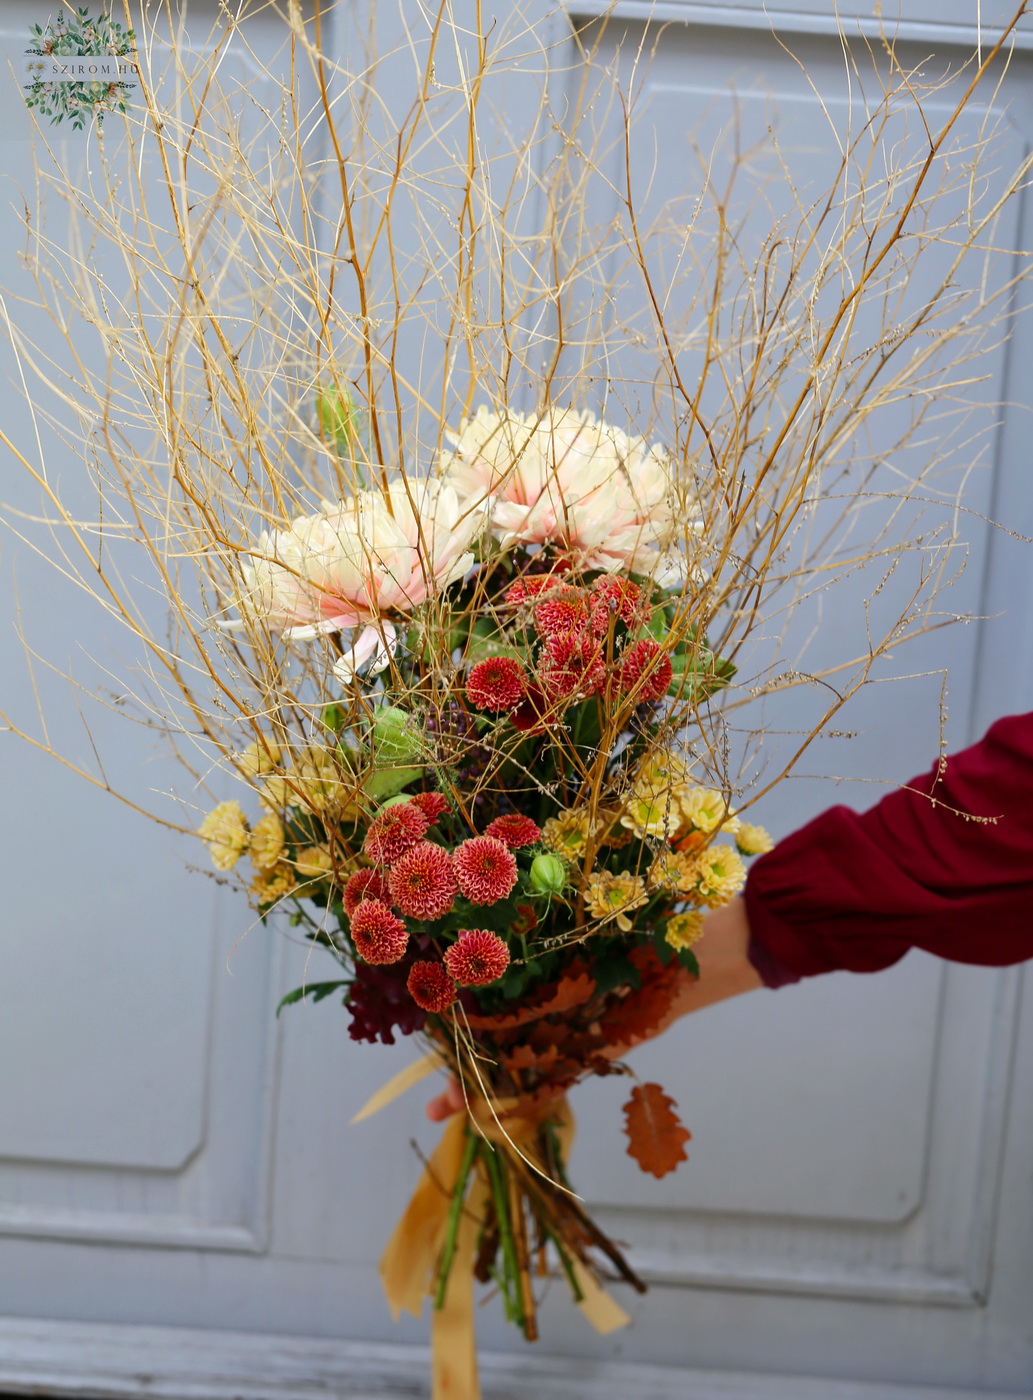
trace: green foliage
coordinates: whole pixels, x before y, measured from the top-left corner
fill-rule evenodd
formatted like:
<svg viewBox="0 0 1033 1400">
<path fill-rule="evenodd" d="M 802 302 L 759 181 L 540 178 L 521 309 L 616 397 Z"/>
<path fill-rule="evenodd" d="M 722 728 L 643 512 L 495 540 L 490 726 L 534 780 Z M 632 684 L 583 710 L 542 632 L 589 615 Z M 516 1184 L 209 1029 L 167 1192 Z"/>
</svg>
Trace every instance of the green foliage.
<svg viewBox="0 0 1033 1400">
<path fill-rule="evenodd" d="M 314 983 L 309 983 L 292 990 L 281 999 L 276 1008 L 277 1018 L 284 1007 L 298 1003 L 307 998 L 311 998 L 314 1004 L 325 999 L 341 988 L 348 988 L 351 984 L 351 980 L 336 980 Z M 343 1000 L 348 1000 L 346 995 Z"/>
</svg>

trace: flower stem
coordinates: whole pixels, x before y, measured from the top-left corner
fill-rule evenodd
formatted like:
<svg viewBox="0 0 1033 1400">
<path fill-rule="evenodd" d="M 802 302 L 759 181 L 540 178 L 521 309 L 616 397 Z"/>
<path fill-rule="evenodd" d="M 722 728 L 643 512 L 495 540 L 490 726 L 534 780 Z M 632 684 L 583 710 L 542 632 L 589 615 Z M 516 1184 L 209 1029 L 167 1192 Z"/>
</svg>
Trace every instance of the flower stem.
<svg viewBox="0 0 1033 1400">
<path fill-rule="evenodd" d="M 458 1232 L 466 1189 L 481 1139 L 467 1127 L 466 1132 L 466 1142 L 453 1194 L 439 1269 L 435 1308 L 439 1310 L 444 1306 L 450 1272 L 456 1249 Z"/>
<path fill-rule="evenodd" d="M 484 1156 L 493 1193 L 499 1226 L 503 1267 L 501 1272 L 506 1284 L 507 1317 L 511 1317 L 522 1330 L 526 1325 L 520 1283 L 520 1273 L 516 1248 L 511 1228 L 510 1221 L 506 1176 L 498 1149 L 488 1146 Z"/>
</svg>

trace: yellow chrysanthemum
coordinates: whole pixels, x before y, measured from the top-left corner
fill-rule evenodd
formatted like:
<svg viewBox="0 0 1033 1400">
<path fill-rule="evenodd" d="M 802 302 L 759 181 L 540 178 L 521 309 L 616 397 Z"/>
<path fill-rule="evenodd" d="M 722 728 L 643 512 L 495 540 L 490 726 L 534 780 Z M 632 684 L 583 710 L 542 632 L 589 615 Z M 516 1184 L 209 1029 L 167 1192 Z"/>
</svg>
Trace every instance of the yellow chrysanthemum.
<svg viewBox="0 0 1033 1400">
<path fill-rule="evenodd" d="M 299 878 L 307 880 L 321 880 L 326 878 L 333 872 L 333 859 L 327 845 L 310 846 L 298 853 L 295 862 L 295 868 Z"/>
<path fill-rule="evenodd" d="M 282 898 L 294 889 L 296 883 L 294 870 L 286 863 L 280 862 L 270 869 L 257 874 L 250 887 L 251 895 L 259 905 L 271 904 Z"/>
<path fill-rule="evenodd" d="M 588 813 L 574 810 L 567 810 L 546 821 L 542 829 L 542 840 L 546 847 L 568 861 L 575 861 L 585 852 L 591 829 L 591 820 Z"/>
<path fill-rule="evenodd" d="M 721 829 L 731 834 L 737 830 L 740 823 L 729 808 L 724 795 L 715 790 L 694 786 L 679 793 L 681 809 L 685 819 L 695 831 L 709 834 Z"/>
<path fill-rule="evenodd" d="M 284 847 L 284 829 L 277 815 L 269 811 L 257 821 L 251 833 L 249 851 L 251 862 L 257 871 L 262 872 L 270 870 L 280 861 Z"/>
<path fill-rule="evenodd" d="M 746 870 L 741 857 L 733 847 L 726 845 L 714 845 L 696 855 L 696 863 L 699 874 L 698 897 L 701 902 L 712 908 L 728 903 L 744 887 L 746 876 Z"/>
<path fill-rule="evenodd" d="M 704 914 L 699 910 L 692 910 L 675 915 L 668 921 L 665 932 L 665 943 L 677 950 L 690 948 L 699 941 L 703 934 Z"/>
<path fill-rule="evenodd" d="M 737 846 L 740 852 L 747 856 L 760 855 L 772 850 L 774 846 L 774 841 L 766 829 L 758 825 L 753 825 L 746 823 L 740 823 L 735 837 Z"/>
<path fill-rule="evenodd" d="M 665 888 L 683 895 L 695 890 L 699 877 L 699 869 L 693 856 L 686 853 L 667 850 L 661 853 L 650 866 L 647 878 L 648 885 L 653 888 Z"/>
<path fill-rule="evenodd" d="M 641 841 L 651 837 L 673 838 L 681 822 L 680 808 L 669 791 L 664 794 L 647 796 L 632 794 L 620 819 L 621 825 L 631 830 Z"/>
<path fill-rule="evenodd" d="M 242 773 L 249 777 L 260 777 L 275 772 L 281 761 L 281 750 L 275 740 L 264 736 L 262 740 L 249 743 L 237 757 L 237 766 Z"/>
<path fill-rule="evenodd" d="M 595 871 L 590 877 L 586 892 L 586 906 L 593 917 L 606 922 L 615 920 L 621 932 L 630 932 L 633 926 L 629 912 L 645 903 L 648 897 L 642 877 L 625 872 L 615 874 L 605 871 Z"/>
<path fill-rule="evenodd" d="M 198 830 L 199 834 L 208 845 L 211 859 L 216 869 L 226 871 L 232 869 L 248 846 L 249 832 L 244 812 L 237 800 L 221 803 L 206 816 Z"/>
<path fill-rule="evenodd" d="M 646 756 L 640 761 L 635 776 L 634 789 L 641 794 L 658 793 L 662 791 L 691 785 L 691 766 L 676 753 L 654 752 Z"/>
</svg>

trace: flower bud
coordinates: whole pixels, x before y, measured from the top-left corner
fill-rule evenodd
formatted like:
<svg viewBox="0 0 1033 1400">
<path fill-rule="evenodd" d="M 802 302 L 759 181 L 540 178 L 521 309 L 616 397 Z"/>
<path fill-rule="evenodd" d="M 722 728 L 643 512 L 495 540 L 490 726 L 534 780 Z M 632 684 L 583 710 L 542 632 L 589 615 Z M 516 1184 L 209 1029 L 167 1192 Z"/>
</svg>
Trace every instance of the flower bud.
<svg viewBox="0 0 1033 1400">
<path fill-rule="evenodd" d="M 409 763 L 423 755 L 424 747 L 422 736 L 415 725 L 409 712 L 394 706 L 382 706 L 375 713 L 371 736 L 374 754 L 378 765 L 388 764 L 393 765 Z"/>
<path fill-rule="evenodd" d="M 530 867 L 529 878 L 531 887 L 536 894 L 559 894 L 566 884 L 566 871 L 563 861 L 555 854 L 543 853 L 536 855 Z"/>
<path fill-rule="evenodd" d="M 347 448 L 355 435 L 357 414 L 355 402 L 347 391 L 330 384 L 316 390 L 316 410 L 325 439 L 341 452 Z"/>
</svg>

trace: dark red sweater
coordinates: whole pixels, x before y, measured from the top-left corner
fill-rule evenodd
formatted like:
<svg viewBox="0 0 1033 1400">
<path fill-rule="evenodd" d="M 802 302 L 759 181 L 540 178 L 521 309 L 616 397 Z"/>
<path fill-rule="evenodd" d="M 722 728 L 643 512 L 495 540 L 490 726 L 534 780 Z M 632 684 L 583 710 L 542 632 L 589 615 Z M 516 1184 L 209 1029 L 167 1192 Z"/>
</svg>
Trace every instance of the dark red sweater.
<svg viewBox="0 0 1033 1400">
<path fill-rule="evenodd" d="M 750 957 L 765 982 L 772 987 L 836 969 L 870 973 L 895 963 L 913 946 L 951 960 L 999 966 L 1033 958 L 1033 713 L 998 720 L 980 743 L 947 758 L 943 773 L 930 770 L 861 815 L 841 805 L 826 811 L 753 863 L 744 893 L 751 931 Z"/>
</svg>

